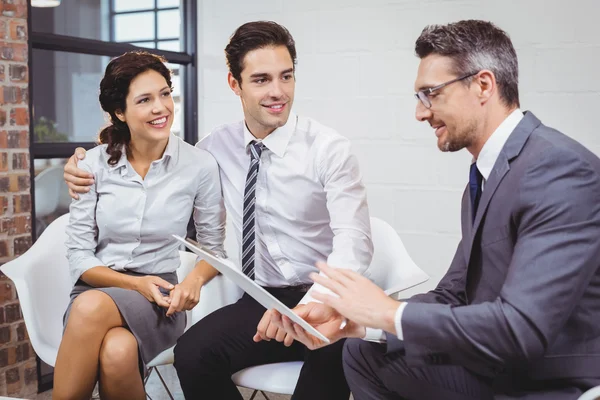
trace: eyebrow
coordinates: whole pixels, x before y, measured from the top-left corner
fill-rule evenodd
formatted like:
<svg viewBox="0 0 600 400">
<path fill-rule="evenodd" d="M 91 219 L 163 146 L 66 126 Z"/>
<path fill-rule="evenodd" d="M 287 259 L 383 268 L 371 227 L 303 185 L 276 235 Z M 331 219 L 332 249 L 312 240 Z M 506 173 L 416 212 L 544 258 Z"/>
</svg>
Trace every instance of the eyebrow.
<svg viewBox="0 0 600 400">
<path fill-rule="evenodd" d="M 150 93 L 144 93 L 135 97 L 134 100 L 136 100 L 140 98 L 140 97 L 149 96 L 152 94 Z M 158 91 L 161 92 L 166 89 L 170 89 L 170 87 L 169 86 L 165 86 Z"/>
<path fill-rule="evenodd" d="M 265 78 L 270 76 L 270 74 L 266 73 L 255 73 L 250 75 L 250 78 Z M 282 75 L 293 72 L 294 70 L 292 67 L 281 72 L 280 75 Z"/>
</svg>

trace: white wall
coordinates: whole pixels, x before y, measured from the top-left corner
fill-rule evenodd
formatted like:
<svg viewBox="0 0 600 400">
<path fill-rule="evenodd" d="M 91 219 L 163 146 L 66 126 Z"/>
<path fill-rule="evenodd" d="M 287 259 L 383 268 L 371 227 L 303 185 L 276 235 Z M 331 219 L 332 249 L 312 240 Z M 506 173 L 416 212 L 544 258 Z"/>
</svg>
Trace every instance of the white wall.
<svg viewBox="0 0 600 400">
<path fill-rule="evenodd" d="M 297 42 L 298 58 L 295 112 L 312 117 L 335 128 L 354 142 L 367 185 L 371 214 L 384 219 L 396 227 L 415 262 L 433 276 L 431 285 L 435 284 L 447 269 L 460 236 L 460 197 L 468 178 L 469 154 L 465 151 L 453 154 L 438 152 L 433 130 L 414 119 L 413 83 L 418 63 L 413 51 L 414 42 L 425 25 L 467 19 L 485 19 L 496 23 L 510 34 L 517 49 L 520 65 L 522 108 L 534 111 L 543 122 L 568 134 L 600 154 L 600 136 L 594 116 L 600 109 L 600 80 L 597 73 L 600 63 L 600 33 L 597 28 L 600 3 L 596 0 L 436 0 L 226 0 L 199 0 L 199 124 L 201 135 L 217 125 L 242 118 L 239 100 L 228 90 L 223 50 L 235 28 L 244 22 L 262 19 L 274 20 L 288 27 Z"/>
</svg>

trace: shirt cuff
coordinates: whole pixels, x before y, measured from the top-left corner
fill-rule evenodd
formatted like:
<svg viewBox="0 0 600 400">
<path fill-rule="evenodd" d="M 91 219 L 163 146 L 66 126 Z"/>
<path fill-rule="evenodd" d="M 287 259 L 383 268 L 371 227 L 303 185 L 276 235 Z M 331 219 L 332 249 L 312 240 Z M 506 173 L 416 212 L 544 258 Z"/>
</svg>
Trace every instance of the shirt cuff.
<svg viewBox="0 0 600 400">
<path fill-rule="evenodd" d="M 386 335 L 384 331 L 380 329 L 375 329 L 366 327 L 365 330 L 366 330 L 366 334 L 365 335 L 362 339 L 367 341 L 381 343 L 385 343 L 386 341 Z"/>
<path fill-rule="evenodd" d="M 398 308 L 395 314 L 394 319 L 394 327 L 395 327 L 398 339 L 402 341 L 403 339 L 403 334 L 401 321 L 402 319 L 402 315 L 406 306 L 409 303 L 403 302 L 402 302 Z"/>
</svg>

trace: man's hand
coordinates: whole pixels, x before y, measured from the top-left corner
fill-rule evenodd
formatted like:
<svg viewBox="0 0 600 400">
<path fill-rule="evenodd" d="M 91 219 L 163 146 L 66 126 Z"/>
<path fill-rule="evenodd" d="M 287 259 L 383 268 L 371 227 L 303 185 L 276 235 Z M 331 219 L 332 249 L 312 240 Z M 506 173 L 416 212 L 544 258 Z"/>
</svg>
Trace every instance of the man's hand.
<svg viewBox="0 0 600 400">
<path fill-rule="evenodd" d="M 134 290 L 138 291 L 141 294 L 149 301 L 155 303 L 161 307 L 167 308 L 171 307 L 168 301 L 169 297 L 164 295 L 160 292 L 159 287 L 169 290 L 173 289 L 174 285 L 161 278 L 156 276 L 149 275 L 147 276 L 135 278 Z"/>
<path fill-rule="evenodd" d="M 316 291 L 312 293 L 313 298 L 335 309 L 338 313 L 361 326 L 382 329 L 391 333 L 396 334 L 394 322 L 394 317 L 400 303 L 387 296 L 382 289 L 363 276 L 353 271 L 344 269 L 330 267 L 324 263 L 317 263 L 317 267 L 322 271 L 325 276 L 314 273 L 310 277 L 317 283 L 331 290 L 337 297 Z"/>
<path fill-rule="evenodd" d="M 257 332 L 252 339 L 256 342 L 260 342 L 262 340 L 270 341 L 272 338 L 279 342 L 283 342 L 285 346 L 289 347 L 293 342 L 294 338 L 284 330 L 281 320 L 281 314 L 273 309 L 271 310 L 267 310 L 263 316 L 257 327 Z"/>
<path fill-rule="evenodd" d="M 297 306 L 294 310 L 295 313 L 329 339 L 331 344 L 341 339 L 350 337 L 361 338 L 365 336 L 365 328 L 352 321 L 346 319 L 333 308 L 319 303 L 311 302 L 307 304 Z M 329 345 L 306 332 L 301 326 L 296 324 L 287 317 L 281 316 L 282 325 L 287 334 L 303 344 L 312 350 Z"/>
<path fill-rule="evenodd" d="M 64 178 L 69 190 L 69 195 L 75 199 L 79 199 L 78 193 L 85 193 L 89 191 L 89 186 L 93 185 L 94 181 L 94 175 L 77 167 L 77 161 L 85 158 L 86 153 L 85 149 L 78 147 L 73 156 L 72 155 L 64 168 Z"/>
<path fill-rule="evenodd" d="M 165 316 L 169 317 L 176 312 L 187 310 L 190 310 L 198 304 L 200 298 L 200 294 L 202 286 L 202 282 L 200 280 L 190 277 L 179 284 L 178 284 L 171 290 L 169 299 L 170 305 Z"/>
</svg>

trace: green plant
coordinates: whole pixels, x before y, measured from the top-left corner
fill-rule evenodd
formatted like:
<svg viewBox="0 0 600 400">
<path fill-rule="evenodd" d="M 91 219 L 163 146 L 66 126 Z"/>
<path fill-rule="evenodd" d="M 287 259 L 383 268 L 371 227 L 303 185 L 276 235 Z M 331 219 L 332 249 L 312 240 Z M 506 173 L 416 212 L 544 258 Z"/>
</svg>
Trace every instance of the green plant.
<svg viewBox="0 0 600 400">
<path fill-rule="evenodd" d="M 34 129 L 35 139 L 37 143 L 60 142 L 68 142 L 68 135 L 64 133 L 57 131 L 55 122 L 51 120 L 44 117 L 40 117 L 35 121 L 34 125 Z"/>
</svg>

